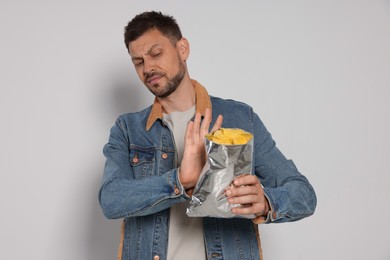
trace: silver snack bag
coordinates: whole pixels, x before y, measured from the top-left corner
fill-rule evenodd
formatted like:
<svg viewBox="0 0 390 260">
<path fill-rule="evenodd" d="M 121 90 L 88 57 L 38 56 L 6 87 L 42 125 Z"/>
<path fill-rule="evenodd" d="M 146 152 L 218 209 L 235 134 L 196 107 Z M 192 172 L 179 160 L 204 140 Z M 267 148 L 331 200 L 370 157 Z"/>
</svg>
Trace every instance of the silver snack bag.
<svg viewBox="0 0 390 260">
<path fill-rule="evenodd" d="M 236 204 L 228 204 L 225 189 L 230 186 L 235 179 L 242 175 L 252 174 L 253 142 L 253 135 L 240 129 L 219 129 L 224 130 L 229 134 L 239 132 L 245 134 L 245 139 L 240 136 L 228 144 L 224 136 L 222 139 L 214 138 L 210 135 L 206 135 L 206 152 L 208 156 L 205 166 L 194 189 L 193 193 L 186 212 L 189 217 L 207 217 L 230 218 L 236 217 L 249 218 L 255 218 L 255 214 L 249 215 L 235 215 L 230 211 L 234 207 L 241 207 L 244 205 Z"/>
</svg>

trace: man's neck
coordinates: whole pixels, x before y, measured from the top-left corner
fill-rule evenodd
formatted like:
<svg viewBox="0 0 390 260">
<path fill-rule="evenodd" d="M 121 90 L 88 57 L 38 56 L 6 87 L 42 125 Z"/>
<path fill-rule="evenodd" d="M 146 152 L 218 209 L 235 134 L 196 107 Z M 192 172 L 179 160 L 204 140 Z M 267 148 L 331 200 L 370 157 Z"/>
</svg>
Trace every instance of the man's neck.
<svg viewBox="0 0 390 260">
<path fill-rule="evenodd" d="M 194 87 L 190 78 L 186 75 L 176 90 L 172 94 L 165 98 L 158 98 L 158 99 L 162 106 L 165 113 L 169 114 L 172 112 L 178 111 L 181 112 L 186 111 L 195 105 L 195 91 Z"/>
</svg>

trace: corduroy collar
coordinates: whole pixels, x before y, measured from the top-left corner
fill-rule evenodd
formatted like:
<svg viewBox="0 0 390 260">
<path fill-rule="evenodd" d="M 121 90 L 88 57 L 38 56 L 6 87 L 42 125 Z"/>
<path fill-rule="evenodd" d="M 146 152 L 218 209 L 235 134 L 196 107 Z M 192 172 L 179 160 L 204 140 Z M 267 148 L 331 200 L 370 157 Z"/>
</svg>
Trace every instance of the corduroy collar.
<svg viewBox="0 0 390 260">
<path fill-rule="evenodd" d="M 192 83 L 195 89 L 195 93 L 196 101 L 195 99 L 196 107 L 196 112 L 197 112 L 201 113 L 202 117 L 203 115 L 204 117 L 206 108 L 212 108 L 210 98 L 207 92 L 207 91 L 201 84 L 194 80 L 192 80 Z M 152 109 L 148 118 L 146 126 L 146 131 L 150 131 L 149 130 L 157 119 L 162 119 L 163 117 L 163 109 L 161 104 L 156 97 L 152 106 Z"/>
</svg>

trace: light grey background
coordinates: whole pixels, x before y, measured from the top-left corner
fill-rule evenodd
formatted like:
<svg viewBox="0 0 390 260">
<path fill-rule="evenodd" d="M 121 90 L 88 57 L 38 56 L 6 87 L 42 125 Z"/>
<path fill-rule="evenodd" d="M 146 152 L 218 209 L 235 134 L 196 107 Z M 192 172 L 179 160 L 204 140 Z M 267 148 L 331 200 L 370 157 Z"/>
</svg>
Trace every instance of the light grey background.
<svg viewBox="0 0 390 260">
<path fill-rule="evenodd" d="M 314 216 L 299 222 L 261 226 L 264 255 L 269 260 L 375 259 L 390 260 L 389 188 L 390 122 L 390 0 L 204 1 L 48 1 L 20 1 L 0 0 L 0 113 L 1 117 L 0 140 L 1 259 L 109 260 L 115 258 L 120 232 L 120 221 L 106 220 L 99 209 L 97 198 L 104 162 L 101 150 L 107 140 L 110 127 L 120 113 L 139 110 L 150 104 L 153 98 L 136 77 L 122 40 L 123 27 L 134 15 L 146 10 L 161 10 L 176 17 L 191 45 L 189 64 L 190 75 L 206 86 L 211 94 L 248 102 L 261 117 L 286 156 L 293 159 L 303 174 L 307 176 L 317 191 L 318 207 Z"/>
</svg>

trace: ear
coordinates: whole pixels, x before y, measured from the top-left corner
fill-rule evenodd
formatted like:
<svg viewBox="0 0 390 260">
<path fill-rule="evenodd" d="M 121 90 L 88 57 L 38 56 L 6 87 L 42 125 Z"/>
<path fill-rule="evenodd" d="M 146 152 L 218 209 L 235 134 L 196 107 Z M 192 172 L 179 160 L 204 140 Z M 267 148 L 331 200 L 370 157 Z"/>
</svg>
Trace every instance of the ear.
<svg viewBox="0 0 390 260">
<path fill-rule="evenodd" d="M 186 61 L 188 59 L 190 51 L 190 47 L 189 43 L 187 39 L 183 37 L 176 43 L 176 47 L 179 53 L 180 57 L 183 61 Z"/>
</svg>

